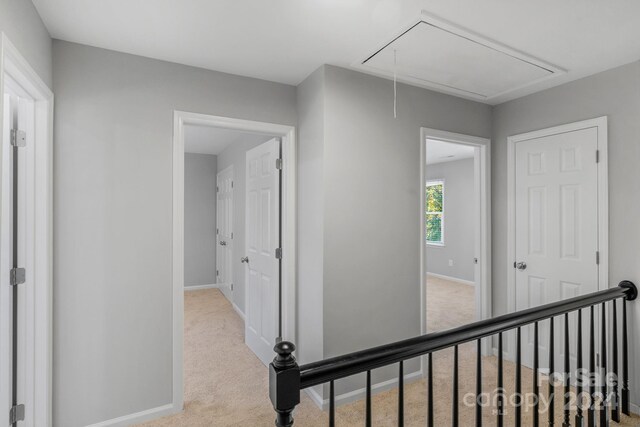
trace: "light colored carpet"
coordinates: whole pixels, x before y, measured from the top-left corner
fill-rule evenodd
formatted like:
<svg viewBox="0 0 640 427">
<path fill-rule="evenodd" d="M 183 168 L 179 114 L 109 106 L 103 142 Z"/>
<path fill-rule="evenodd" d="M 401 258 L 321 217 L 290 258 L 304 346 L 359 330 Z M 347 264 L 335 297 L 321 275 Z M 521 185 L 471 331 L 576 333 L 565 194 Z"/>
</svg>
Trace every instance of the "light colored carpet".
<svg viewBox="0 0 640 427">
<path fill-rule="evenodd" d="M 242 321 L 219 291 L 210 289 L 185 293 L 185 409 L 183 413 L 142 424 L 146 427 L 253 426 L 273 427 L 275 416 L 268 397 L 268 370 L 243 343 L 244 328 Z M 452 349 L 434 354 L 435 425 L 440 426 L 451 425 L 451 397 Z M 466 344 L 460 347 L 460 426 L 469 426 L 474 424 L 474 409 L 463 404 L 464 395 L 475 391 L 475 344 Z M 426 426 L 427 397 L 425 380 L 405 385 L 405 426 Z M 373 396 L 374 426 L 395 426 L 397 422 L 397 389 Z M 328 426 L 328 417 L 303 393 L 301 403 L 295 413 L 295 426 Z M 364 402 L 360 401 L 337 408 L 337 426 L 364 426 Z M 484 357 L 483 362 L 483 382 L 485 390 L 494 390 L 496 383 L 496 357 Z M 505 362 L 505 383 L 507 392 L 513 389 L 514 365 Z M 484 425 L 493 426 L 496 420 L 492 407 L 487 407 L 483 413 Z M 523 368 L 523 390 L 531 390 L 531 370 Z M 625 418 L 621 426 L 640 426 L 640 418 Z M 508 407 L 505 425 L 513 425 L 513 409 Z M 557 400 L 556 417 L 559 426 L 561 421 L 561 402 Z M 531 411 L 524 411 L 523 421 L 530 426 Z M 541 425 L 546 423 L 546 413 L 541 413 Z M 546 384 L 541 390 L 546 394 Z"/>
<path fill-rule="evenodd" d="M 475 287 L 464 284 L 428 275 L 426 288 L 427 304 L 427 332 L 436 332 L 446 330 L 473 322 L 475 319 Z"/>
</svg>

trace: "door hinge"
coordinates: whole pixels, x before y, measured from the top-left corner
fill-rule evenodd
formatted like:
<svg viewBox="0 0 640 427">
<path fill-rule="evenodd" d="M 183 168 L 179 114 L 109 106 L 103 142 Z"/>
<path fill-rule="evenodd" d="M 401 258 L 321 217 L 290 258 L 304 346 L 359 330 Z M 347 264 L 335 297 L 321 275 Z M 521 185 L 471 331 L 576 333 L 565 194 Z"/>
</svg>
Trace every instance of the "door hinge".
<svg viewBox="0 0 640 427">
<path fill-rule="evenodd" d="M 599 158 L 600 158 L 599 154 L 599 150 L 596 150 L 596 163 L 599 163 Z"/>
<path fill-rule="evenodd" d="M 216 228 L 216 234 L 219 234 L 219 230 L 220 229 Z"/>
<path fill-rule="evenodd" d="M 281 170 L 283 169 L 283 165 L 282 160 L 281 158 L 277 158 L 276 161 L 276 169 Z"/>
<path fill-rule="evenodd" d="M 230 288 L 231 291 L 233 291 L 234 287 L 233 283 L 231 283 Z"/>
<path fill-rule="evenodd" d="M 599 251 L 596 251 L 596 264 L 599 265 L 600 261 L 600 255 Z"/>
<path fill-rule="evenodd" d="M 234 235 L 232 231 L 231 235 L 231 239 L 233 239 Z"/>
<path fill-rule="evenodd" d="M 234 182 L 232 180 L 231 182 L 231 188 L 235 187 L 234 186 Z"/>
<path fill-rule="evenodd" d="M 216 186 L 216 192 L 219 192 L 219 186 Z"/>
<path fill-rule="evenodd" d="M 275 255 L 276 259 L 282 259 L 282 249 L 280 248 L 276 248 L 275 251 Z"/>
<path fill-rule="evenodd" d="M 10 132 L 10 137 L 11 145 L 15 147 L 25 147 L 26 145 L 26 132 L 23 131 L 18 129 L 12 129 Z"/>
<path fill-rule="evenodd" d="M 19 421 L 23 421 L 25 418 L 25 408 L 24 404 L 21 404 L 11 407 L 10 412 L 10 417 L 9 423 L 12 424 L 16 423 Z"/>
<path fill-rule="evenodd" d="M 19 285 L 25 283 L 26 274 L 26 270 L 23 268 L 12 268 L 10 271 L 10 284 L 13 286 Z"/>
<path fill-rule="evenodd" d="M 219 270 L 216 270 L 216 276 L 219 276 Z"/>
</svg>

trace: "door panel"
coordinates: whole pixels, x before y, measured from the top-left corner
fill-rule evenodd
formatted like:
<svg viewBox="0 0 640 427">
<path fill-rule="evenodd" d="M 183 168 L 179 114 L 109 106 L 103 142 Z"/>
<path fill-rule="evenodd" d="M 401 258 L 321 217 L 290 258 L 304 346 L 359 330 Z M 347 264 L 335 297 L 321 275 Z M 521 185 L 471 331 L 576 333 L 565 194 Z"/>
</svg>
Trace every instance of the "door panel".
<svg viewBox="0 0 640 427">
<path fill-rule="evenodd" d="M 279 334 L 280 260 L 276 258 L 276 249 L 280 247 L 280 172 L 276 167 L 276 160 L 280 155 L 280 141 L 275 138 L 247 152 L 246 157 L 246 244 L 248 261 L 245 265 L 248 281 L 246 291 L 246 301 L 245 342 L 266 366 L 273 360 L 273 348 Z"/>
<path fill-rule="evenodd" d="M 516 219 L 516 262 L 526 262 L 526 269 L 516 269 L 516 309 L 520 310 L 597 291 L 598 287 L 598 266 L 595 258 L 598 248 L 597 151 L 597 128 L 589 128 L 518 142 L 515 149 L 516 163 L 515 201 Z M 549 321 L 540 322 L 539 337 L 540 367 L 549 367 Z M 554 325 L 556 354 L 555 365 L 556 370 L 562 366 L 564 348 L 563 339 L 564 318 L 557 318 Z M 533 325 L 523 329 L 523 359 L 525 364 L 531 366 L 533 350 Z M 571 347 L 571 360 L 575 363 L 575 347 Z M 573 313 L 570 318 L 570 327 L 577 321 Z M 583 324 L 588 325 L 588 316 L 583 315 Z"/>
<path fill-rule="evenodd" d="M 233 188 L 234 171 L 232 165 L 217 174 L 217 219 L 216 271 L 217 270 L 216 282 L 222 292 L 229 301 L 233 301 L 233 292 L 232 288 L 233 280 L 233 201 L 234 199 Z"/>
</svg>

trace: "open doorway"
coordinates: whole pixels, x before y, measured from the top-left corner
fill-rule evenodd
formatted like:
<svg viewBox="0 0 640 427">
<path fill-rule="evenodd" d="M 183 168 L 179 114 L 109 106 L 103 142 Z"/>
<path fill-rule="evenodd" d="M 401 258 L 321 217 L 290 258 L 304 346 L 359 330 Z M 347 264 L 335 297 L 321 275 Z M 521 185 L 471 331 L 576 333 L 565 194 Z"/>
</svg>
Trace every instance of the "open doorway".
<svg viewBox="0 0 640 427">
<path fill-rule="evenodd" d="M 218 117 L 192 113 L 176 112 L 174 131 L 174 370 L 174 410 L 181 410 L 184 402 L 207 402 L 218 393 L 217 402 L 222 403 L 225 395 L 252 394 L 251 383 L 241 384 L 236 379 L 246 375 L 257 377 L 269 374 L 266 366 L 273 358 L 273 347 L 279 339 L 295 340 L 295 234 L 295 153 L 294 128 L 287 126 Z M 231 369 L 222 362 L 228 355 L 228 345 L 234 345 L 238 372 L 230 380 Z"/>
<path fill-rule="evenodd" d="M 489 207 L 489 141 L 486 139 L 423 128 L 421 138 L 422 156 L 420 225 L 423 304 L 423 333 L 429 333 L 452 329 L 490 316 L 490 294 L 488 285 L 490 276 Z"/>
</svg>

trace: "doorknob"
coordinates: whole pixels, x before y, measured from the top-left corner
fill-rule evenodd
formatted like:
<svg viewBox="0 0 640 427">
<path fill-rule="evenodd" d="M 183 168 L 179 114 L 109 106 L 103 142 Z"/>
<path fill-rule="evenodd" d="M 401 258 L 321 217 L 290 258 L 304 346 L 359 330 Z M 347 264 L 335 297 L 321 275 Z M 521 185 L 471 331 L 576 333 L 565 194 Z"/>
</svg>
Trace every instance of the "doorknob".
<svg viewBox="0 0 640 427">
<path fill-rule="evenodd" d="M 249 261 L 249 260 L 248 256 L 244 256 L 246 257 L 242 257 L 240 261 L 242 262 L 240 263 L 248 263 Z"/>
<path fill-rule="evenodd" d="M 218 243 L 222 246 L 226 246 L 227 244 L 227 242 L 225 241 L 221 241 Z"/>
<path fill-rule="evenodd" d="M 519 270 L 525 270 L 527 268 L 527 264 L 524 262 L 515 262 L 514 265 L 515 268 Z"/>
</svg>

